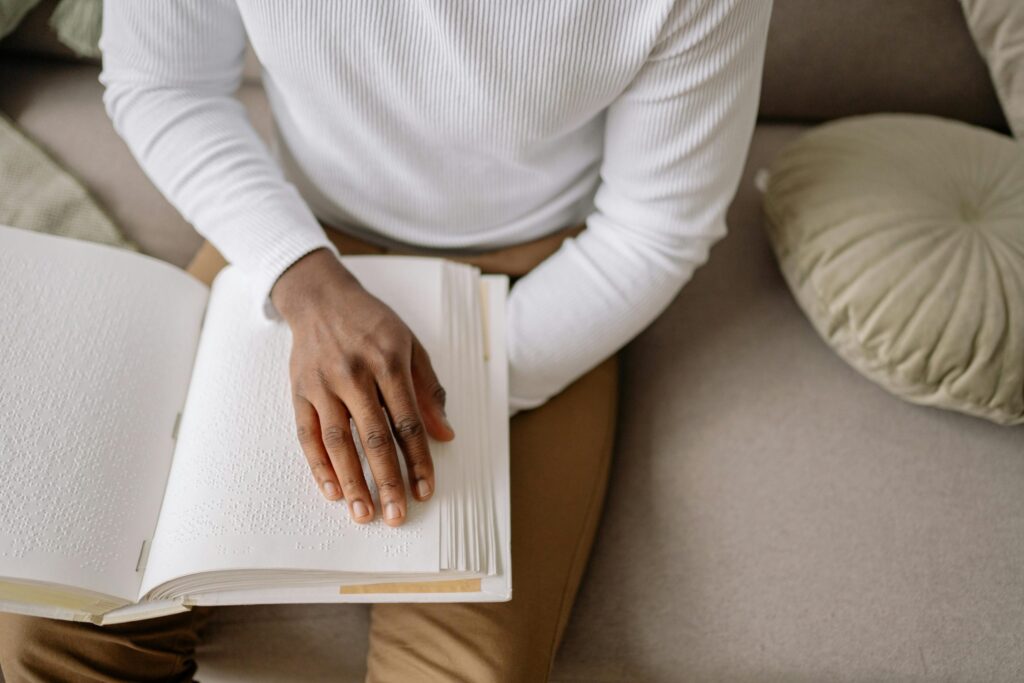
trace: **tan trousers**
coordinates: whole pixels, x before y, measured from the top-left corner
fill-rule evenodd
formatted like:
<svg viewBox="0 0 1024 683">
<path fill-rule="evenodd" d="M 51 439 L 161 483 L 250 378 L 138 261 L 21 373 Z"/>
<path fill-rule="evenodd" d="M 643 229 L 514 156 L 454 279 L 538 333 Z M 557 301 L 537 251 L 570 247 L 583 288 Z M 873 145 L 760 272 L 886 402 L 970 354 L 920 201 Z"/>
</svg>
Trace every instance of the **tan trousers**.
<svg viewBox="0 0 1024 683">
<path fill-rule="evenodd" d="M 446 681 L 489 682 L 545 682 L 572 607 L 597 526 L 607 484 L 616 413 L 617 363 L 614 357 L 595 368 L 541 408 L 516 415 L 511 424 L 511 482 L 513 601 L 504 603 L 426 604 L 379 604 L 372 609 L 367 682 L 397 683 Z M 195 608 L 191 613 L 110 627 L 0 614 L 0 665 L 8 683 L 36 681 L 190 681 L 197 668 L 193 656 L 209 608 Z M 474 262 L 486 271 L 520 275 L 554 251 L 570 230 L 558 235 L 508 249 L 458 259 Z M 189 271 L 208 283 L 225 262 L 208 243 L 199 251 Z M 384 253 L 382 249 L 329 230 L 342 253 Z M 295 680 L 302 680 L 302 671 L 295 671 Z"/>
</svg>

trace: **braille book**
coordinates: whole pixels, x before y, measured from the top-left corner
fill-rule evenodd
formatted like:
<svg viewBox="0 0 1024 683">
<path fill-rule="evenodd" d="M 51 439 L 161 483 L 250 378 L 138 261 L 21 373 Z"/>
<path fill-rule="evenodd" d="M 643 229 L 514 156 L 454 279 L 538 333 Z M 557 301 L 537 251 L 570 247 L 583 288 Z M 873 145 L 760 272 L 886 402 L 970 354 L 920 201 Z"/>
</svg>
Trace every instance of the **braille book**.
<svg viewBox="0 0 1024 683">
<path fill-rule="evenodd" d="M 448 394 L 448 415 L 458 435 L 451 443 L 430 442 L 436 470 L 436 493 L 428 502 L 410 501 L 406 524 L 392 529 L 378 519 L 364 526 L 350 521 L 345 503 L 321 497 L 296 439 L 288 370 L 291 335 L 286 323 L 265 317 L 240 270 L 225 268 L 210 289 L 171 265 L 132 252 L 0 226 L 0 610 L 108 624 L 170 614 L 195 605 L 326 602 L 501 601 L 511 598 L 507 378 L 504 326 L 508 278 L 481 274 L 471 266 L 425 257 L 355 256 L 343 260 L 365 287 L 395 310 L 423 343 Z"/>
</svg>

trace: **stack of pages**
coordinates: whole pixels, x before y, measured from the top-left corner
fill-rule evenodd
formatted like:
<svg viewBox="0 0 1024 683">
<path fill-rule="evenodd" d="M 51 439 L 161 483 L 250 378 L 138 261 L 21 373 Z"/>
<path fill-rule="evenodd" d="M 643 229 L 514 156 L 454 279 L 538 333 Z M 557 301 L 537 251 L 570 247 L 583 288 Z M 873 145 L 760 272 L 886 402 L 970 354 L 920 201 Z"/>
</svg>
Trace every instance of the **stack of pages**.
<svg viewBox="0 0 1024 683">
<path fill-rule="evenodd" d="M 424 345 L 448 394 L 448 414 L 458 436 L 450 443 L 430 442 L 436 470 L 436 493 L 428 503 L 409 498 L 408 520 L 400 528 L 351 522 L 345 504 L 321 497 L 296 440 L 288 372 L 291 335 L 285 323 L 266 319 L 241 272 L 227 267 L 209 289 L 170 265 L 125 251 L 0 226 L 0 471 L 0 610 L 112 624 L 170 613 L 196 605 L 317 602 L 499 601 L 511 598 L 509 511 L 507 373 L 504 329 L 507 277 L 482 275 L 473 267 L 433 258 L 376 256 L 345 258 L 345 264 L 369 291 L 393 308 Z"/>
</svg>

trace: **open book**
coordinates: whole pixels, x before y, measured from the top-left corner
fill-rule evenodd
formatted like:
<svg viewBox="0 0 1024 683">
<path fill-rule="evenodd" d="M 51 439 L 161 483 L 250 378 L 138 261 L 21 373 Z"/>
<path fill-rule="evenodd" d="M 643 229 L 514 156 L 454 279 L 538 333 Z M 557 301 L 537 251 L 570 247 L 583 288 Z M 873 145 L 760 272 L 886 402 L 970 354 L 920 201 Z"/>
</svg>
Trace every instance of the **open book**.
<svg viewBox="0 0 1024 683">
<path fill-rule="evenodd" d="M 345 264 L 369 290 L 393 308 L 423 343 L 449 396 L 448 415 L 458 435 L 452 443 L 431 442 L 437 492 L 424 504 L 410 497 L 406 524 L 392 529 L 378 519 L 365 526 L 350 521 L 344 502 L 328 502 L 319 493 L 296 440 L 288 373 L 290 334 L 286 324 L 265 319 L 239 270 L 225 268 L 210 289 L 167 263 L 122 250 L 0 226 L 0 610 L 106 624 L 158 616 L 200 605 L 317 602 L 502 601 L 511 598 L 507 382 L 504 329 L 507 277 L 482 275 L 476 268 L 434 258 L 378 256 L 345 257 Z"/>
</svg>

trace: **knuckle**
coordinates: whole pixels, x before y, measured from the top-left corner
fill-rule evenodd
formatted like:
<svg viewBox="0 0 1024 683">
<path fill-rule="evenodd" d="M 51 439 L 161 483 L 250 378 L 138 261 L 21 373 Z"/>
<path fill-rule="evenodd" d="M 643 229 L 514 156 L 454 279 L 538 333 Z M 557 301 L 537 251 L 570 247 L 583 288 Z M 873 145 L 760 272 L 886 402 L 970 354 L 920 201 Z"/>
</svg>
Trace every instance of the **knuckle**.
<svg viewBox="0 0 1024 683">
<path fill-rule="evenodd" d="M 419 419 L 412 415 L 402 417 L 396 420 L 393 425 L 396 435 L 404 441 L 415 439 L 421 436 L 424 431 L 423 425 Z"/>
<path fill-rule="evenodd" d="M 416 453 L 407 454 L 408 465 L 420 473 L 423 474 L 431 473 L 433 470 L 432 460 L 427 452 L 414 452 Z"/>
<path fill-rule="evenodd" d="M 387 377 L 398 377 L 404 375 L 406 363 L 405 359 L 399 352 L 391 350 L 380 351 L 378 364 L 383 375 Z"/>
<path fill-rule="evenodd" d="M 329 475 L 332 470 L 331 470 L 329 462 L 321 458 L 314 458 L 309 461 L 312 472 L 319 477 L 325 477 Z"/>
<path fill-rule="evenodd" d="M 388 476 L 384 477 L 377 481 L 377 488 L 382 493 L 392 493 L 402 490 L 403 484 L 401 480 L 396 477 Z"/>
<path fill-rule="evenodd" d="M 369 373 L 369 366 L 365 359 L 361 356 L 349 356 L 342 362 L 341 370 L 342 376 L 351 381 L 359 381 L 367 377 Z"/>
<path fill-rule="evenodd" d="M 390 435 L 386 430 L 380 429 L 370 429 L 364 437 L 365 446 L 376 455 L 387 455 L 391 441 Z"/>
<path fill-rule="evenodd" d="M 362 355 L 349 355 L 344 362 L 347 369 L 352 375 L 357 376 L 364 374 L 369 370 L 368 364 L 366 358 Z"/>
<path fill-rule="evenodd" d="M 360 488 L 365 482 L 361 479 L 349 474 L 342 477 L 341 482 L 343 489 L 348 490 L 354 490 Z"/>
<path fill-rule="evenodd" d="M 313 443 L 315 436 L 315 430 L 308 424 L 304 423 L 302 424 L 298 424 L 296 430 L 296 435 L 300 445 L 305 446 Z"/>
<path fill-rule="evenodd" d="M 436 383 L 432 389 L 431 394 L 435 401 L 436 401 L 442 406 L 446 405 L 447 393 L 444 388 L 440 383 Z"/>
<path fill-rule="evenodd" d="M 331 450 L 335 450 L 340 449 L 347 445 L 350 438 L 350 433 L 348 429 L 341 425 L 332 425 L 324 429 L 322 435 L 323 442 L 325 447 Z"/>
<path fill-rule="evenodd" d="M 355 336 L 355 340 L 359 348 L 364 349 L 372 349 L 378 346 L 379 337 L 374 324 L 371 329 L 362 331 Z"/>
<path fill-rule="evenodd" d="M 316 385 L 312 382 L 309 374 L 303 370 L 297 370 L 292 373 L 292 390 L 293 396 L 296 401 L 307 401 L 311 394 L 315 392 Z"/>
</svg>

